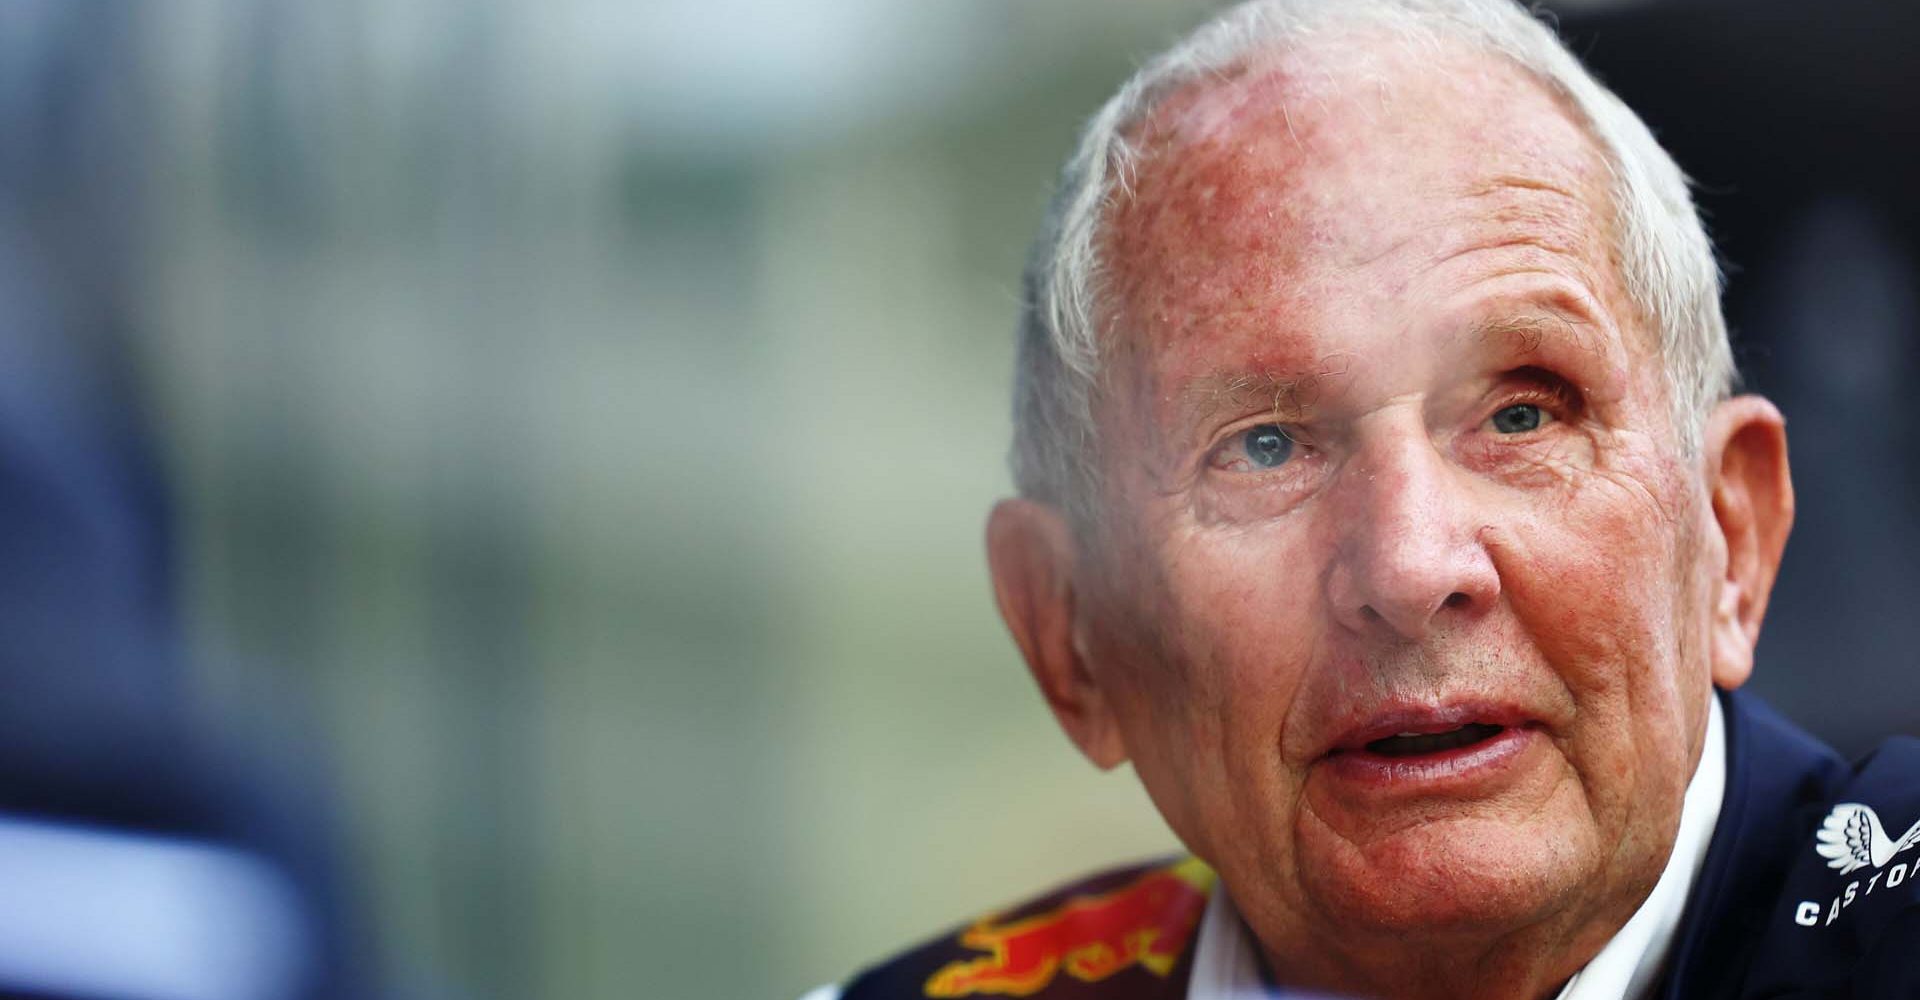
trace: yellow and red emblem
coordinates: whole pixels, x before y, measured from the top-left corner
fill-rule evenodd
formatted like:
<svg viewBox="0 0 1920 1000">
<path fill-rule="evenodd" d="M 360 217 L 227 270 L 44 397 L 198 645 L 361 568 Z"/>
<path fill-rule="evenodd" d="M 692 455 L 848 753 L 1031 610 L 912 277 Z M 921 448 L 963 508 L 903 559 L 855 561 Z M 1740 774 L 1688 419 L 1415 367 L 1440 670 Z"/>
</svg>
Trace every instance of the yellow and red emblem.
<svg viewBox="0 0 1920 1000">
<path fill-rule="evenodd" d="M 1197 926 L 1216 875 L 1202 862 L 1191 858 L 1148 872 L 1121 887 L 1102 894 L 1073 897 L 1055 909 L 1003 925 L 990 918 L 975 923 L 959 937 L 961 945 L 991 953 L 983 958 L 953 962 L 937 971 L 924 985 L 927 997 L 954 998 L 977 994 L 1027 997 L 1047 987 L 1060 971 L 1086 982 L 1097 982 L 1136 964 L 1164 978 L 1178 962 Z"/>
</svg>

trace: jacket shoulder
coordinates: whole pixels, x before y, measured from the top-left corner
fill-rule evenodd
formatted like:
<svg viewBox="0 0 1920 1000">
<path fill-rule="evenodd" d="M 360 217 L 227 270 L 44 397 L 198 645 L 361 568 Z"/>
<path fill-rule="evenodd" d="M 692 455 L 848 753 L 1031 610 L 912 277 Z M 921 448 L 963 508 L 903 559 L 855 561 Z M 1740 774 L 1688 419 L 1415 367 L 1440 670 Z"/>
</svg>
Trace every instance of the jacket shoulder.
<svg viewBox="0 0 1920 1000">
<path fill-rule="evenodd" d="M 1746 883 L 1753 892 L 1727 891 L 1704 913 L 1690 915 L 1744 940 L 1750 965 L 1738 990 L 1710 992 L 1715 996 L 1838 997 L 1920 996 L 1920 964 L 1908 959 L 1920 949 L 1920 739 L 1895 737 L 1849 768 L 1830 752 L 1779 751 L 1804 736 L 1771 718 L 1760 718 L 1752 745 L 1740 753 L 1753 786 L 1777 785 L 1771 794 L 1755 794 L 1731 810 L 1725 855 L 1741 855 L 1723 873 L 1730 888 Z M 1704 964 L 1725 964 L 1735 947 Z M 1777 843 L 1765 852 L 1752 852 L 1755 842 Z"/>
<path fill-rule="evenodd" d="M 1038 997 L 1052 1000 L 1172 1000 L 1184 996 L 1191 962 L 1191 945 L 1216 876 L 1196 858 L 1173 858 L 1108 870 L 1059 887 L 1021 903 L 983 916 L 867 969 L 846 984 L 842 1000 L 896 1000 L 982 996 Z"/>
<path fill-rule="evenodd" d="M 1865 997 L 1920 996 L 1920 964 L 1911 959 L 1920 949 L 1920 740 L 1896 736 L 1854 766 L 1821 813 L 1817 827 L 1805 838 L 1774 918 L 1770 941 L 1750 986 L 1791 996 L 1796 989 L 1807 994 Z"/>
</svg>

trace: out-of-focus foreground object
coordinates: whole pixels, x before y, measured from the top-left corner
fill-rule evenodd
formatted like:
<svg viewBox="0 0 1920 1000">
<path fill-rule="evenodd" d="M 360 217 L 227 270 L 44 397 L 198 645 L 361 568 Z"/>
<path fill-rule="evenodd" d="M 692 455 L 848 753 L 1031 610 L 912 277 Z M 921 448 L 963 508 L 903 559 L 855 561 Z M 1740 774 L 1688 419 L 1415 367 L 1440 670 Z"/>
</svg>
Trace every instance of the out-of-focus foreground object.
<svg viewBox="0 0 1920 1000">
<path fill-rule="evenodd" d="M 25 1 L 0 8 L 0 993 L 53 999 L 106 997 L 134 1000 L 300 1000 L 367 995 L 370 983 L 349 971 L 328 859 L 331 849 L 315 783 L 224 737 L 198 717 L 175 616 L 168 509 L 128 373 L 132 343 L 133 251 L 141 192 L 141 121 L 128 5 Z"/>
</svg>

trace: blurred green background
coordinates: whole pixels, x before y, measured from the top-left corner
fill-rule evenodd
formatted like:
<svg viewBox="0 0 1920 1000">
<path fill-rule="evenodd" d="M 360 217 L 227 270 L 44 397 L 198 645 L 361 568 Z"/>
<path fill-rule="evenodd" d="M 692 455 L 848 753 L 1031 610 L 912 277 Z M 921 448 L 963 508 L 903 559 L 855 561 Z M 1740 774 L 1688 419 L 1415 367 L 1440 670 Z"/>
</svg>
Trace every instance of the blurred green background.
<svg viewBox="0 0 1920 1000">
<path fill-rule="evenodd" d="M 512 998 L 789 997 L 981 910 L 1091 867 L 1174 845 L 1130 775 L 1095 773 L 1056 731 L 993 613 L 980 540 L 987 506 L 1007 490 L 1008 390 L 1019 263 L 1077 124 L 1134 65 L 1202 12 L 1189 0 L 649 1 L 199 3 L 145 5 L 135 16 L 151 181 L 141 228 L 138 361 L 180 507 L 185 593 L 209 713 L 261 740 L 305 739 L 333 777 L 351 897 L 396 981 L 425 993 Z"/>
</svg>

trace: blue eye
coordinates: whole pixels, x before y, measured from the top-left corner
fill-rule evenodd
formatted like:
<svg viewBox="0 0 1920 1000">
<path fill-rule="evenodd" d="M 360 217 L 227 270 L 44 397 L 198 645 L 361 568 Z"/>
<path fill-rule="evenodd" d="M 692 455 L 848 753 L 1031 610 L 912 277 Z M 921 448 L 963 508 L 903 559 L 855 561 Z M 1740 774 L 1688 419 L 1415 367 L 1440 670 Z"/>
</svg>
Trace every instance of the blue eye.
<svg viewBox="0 0 1920 1000">
<path fill-rule="evenodd" d="M 1269 424 L 1252 427 L 1242 435 L 1242 446 L 1248 459 L 1254 466 L 1262 468 L 1273 468 L 1284 464 L 1291 456 L 1294 449 L 1294 442 L 1278 425 Z"/>
<path fill-rule="evenodd" d="M 1531 404 L 1515 404 L 1501 409 L 1492 416 L 1493 429 L 1502 434 L 1514 434 L 1523 433 L 1537 429 L 1543 421 L 1543 413 L 1539 406 Z"/>
</svg>

